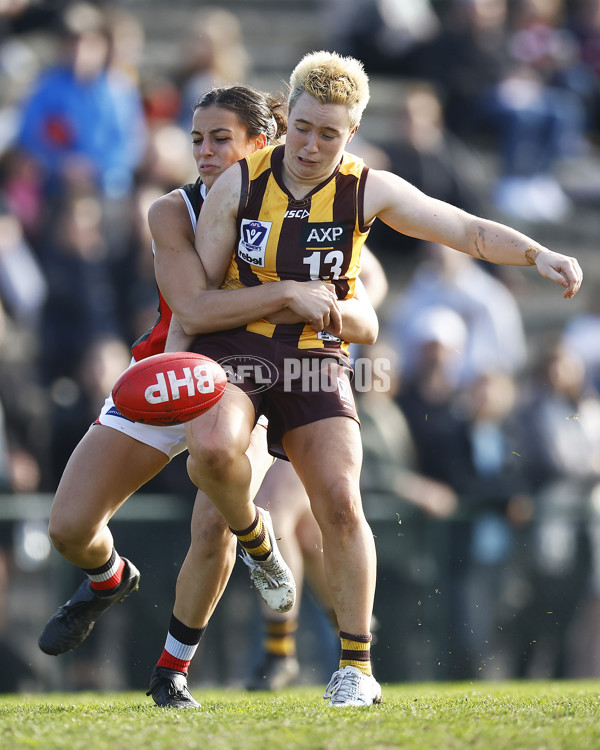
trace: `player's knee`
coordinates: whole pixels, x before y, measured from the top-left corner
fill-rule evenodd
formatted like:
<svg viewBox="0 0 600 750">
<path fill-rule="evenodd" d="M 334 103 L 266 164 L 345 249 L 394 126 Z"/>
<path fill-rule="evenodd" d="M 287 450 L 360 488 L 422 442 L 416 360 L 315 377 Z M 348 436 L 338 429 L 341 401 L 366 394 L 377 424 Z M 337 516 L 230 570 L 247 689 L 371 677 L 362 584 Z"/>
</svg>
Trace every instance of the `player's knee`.
<svg viewBox="0 0 600 750">
<path fill-rule="evenodd" d="M 364 519 L 360 498 L 348 488 L 341 485 L 331 488 L 320 510 L 316 515 L 323 532 L 328 528 L 334 528 L 337 535 L 353 533 L 360 525 Z"/>
<path fill-rule="evenodd" d="M 242 452 L 233 444 L 228 444 L 220 441 L 208 442 L 190 449 L 187 463 L 188 473 L 192 481 L 201 477 L 208 477 L 212 480 L 227 479 Z"/>
<path fill-rule="evenodd" d="M 49 536 L 56 550 L 62 554 L 66 553 L 72 550 L 80 548 L 86 544 L 89 535 L 84 527 L 77 523 L 75 520 L 59 516 L 50 518 L 48 529 Z"/>
</svg>

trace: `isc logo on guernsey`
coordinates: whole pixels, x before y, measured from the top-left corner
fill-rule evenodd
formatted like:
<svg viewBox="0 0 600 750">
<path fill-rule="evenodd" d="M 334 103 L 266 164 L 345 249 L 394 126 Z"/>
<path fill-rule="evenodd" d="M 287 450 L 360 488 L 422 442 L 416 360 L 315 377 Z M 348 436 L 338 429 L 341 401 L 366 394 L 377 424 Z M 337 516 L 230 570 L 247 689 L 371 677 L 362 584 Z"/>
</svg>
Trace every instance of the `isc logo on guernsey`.
<svg viewBox="0 0 600 750">
<path fill-rule="evenodd" d="M 170 400 L 177 400 L 181 398 L 180 389 L 184 390 L 184 396 L 193 397 L 197 392 L 203 394 L 212 394 L 215 390 L 215 382 L 210 369 L 203 365 L 196 365 L 193 370 L 189 367 L 182 367 L 183 377 L 178 377 L 174 369 L 156 373 L 156 382 L 145 389 L 145 400 L 151 404 L 164 403 Z"/>
</svg>

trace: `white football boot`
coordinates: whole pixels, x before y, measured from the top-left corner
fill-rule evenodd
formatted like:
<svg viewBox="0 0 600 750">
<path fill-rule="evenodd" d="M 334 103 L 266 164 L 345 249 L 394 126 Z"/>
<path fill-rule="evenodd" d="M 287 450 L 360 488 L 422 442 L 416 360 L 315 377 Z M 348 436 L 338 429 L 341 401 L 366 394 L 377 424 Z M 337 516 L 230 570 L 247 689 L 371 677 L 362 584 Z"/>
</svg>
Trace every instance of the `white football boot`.
<svg viewBox="0 0 600 750">
<path fill-rule="evenodd" d="M 372 675 L 366 675 L 356 668 L 351 666 L 347 666 L 334 672 L 326 688 L 323 698 L 329 700 L 328 706 L 366 706 L 380 703 L 382 699 L 381 687 Z"/>
</svg>

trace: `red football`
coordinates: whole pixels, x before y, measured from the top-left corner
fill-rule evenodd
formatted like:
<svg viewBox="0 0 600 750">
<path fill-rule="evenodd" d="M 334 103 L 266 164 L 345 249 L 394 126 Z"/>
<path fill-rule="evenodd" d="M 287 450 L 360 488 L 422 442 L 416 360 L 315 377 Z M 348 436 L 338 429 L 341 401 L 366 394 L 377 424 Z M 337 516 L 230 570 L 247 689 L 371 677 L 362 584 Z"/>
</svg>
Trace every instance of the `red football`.
<svg viewBox="0 0 600 750">
<path fill-rule="evenodd" d="M 148 424 L 165 426 L 184 423 L 202 414 L 216 404 L 223 395 L 227 382 L 226 373 L 217 362 L 205 356 L 189 352 L 168 352 L 145 358 L 135 363 L 122 374 L 113 388 L 112 395 L 116 407 L 122 415 L 131 420 Z"/>
</svg>

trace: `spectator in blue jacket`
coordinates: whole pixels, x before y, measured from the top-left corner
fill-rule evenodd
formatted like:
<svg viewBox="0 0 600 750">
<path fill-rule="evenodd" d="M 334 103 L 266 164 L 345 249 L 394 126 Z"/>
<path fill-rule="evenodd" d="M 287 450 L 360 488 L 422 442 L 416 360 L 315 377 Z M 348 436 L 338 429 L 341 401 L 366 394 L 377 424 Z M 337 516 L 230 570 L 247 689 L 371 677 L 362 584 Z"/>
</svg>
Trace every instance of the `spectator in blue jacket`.
<svg viewBox="0 0 600 750">
<path fill-rule="evenodd" d="M 60 31 L 60 60 L 39 75 L 23 105 L 18 136 L 18 144 L 37 159 L 46 173 L 47 187 L 51 192 L 75 179 L 79 185 L 82 177 L 96 184 L 108 198 L 119 198 L 131 191 L 133 174 L 143 155 L 146 138 L 146 127 L 140 94 L 133 80 L 111 63 L 112 28 L 99 8 L 83 3 L 78 3 L 66 9 Z"/>
</svg>

